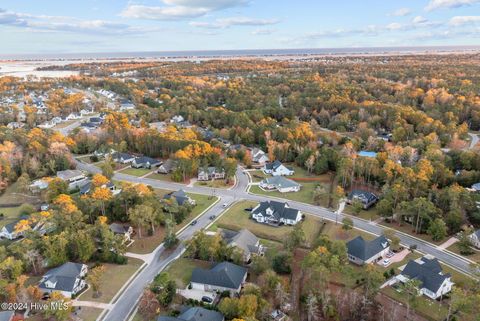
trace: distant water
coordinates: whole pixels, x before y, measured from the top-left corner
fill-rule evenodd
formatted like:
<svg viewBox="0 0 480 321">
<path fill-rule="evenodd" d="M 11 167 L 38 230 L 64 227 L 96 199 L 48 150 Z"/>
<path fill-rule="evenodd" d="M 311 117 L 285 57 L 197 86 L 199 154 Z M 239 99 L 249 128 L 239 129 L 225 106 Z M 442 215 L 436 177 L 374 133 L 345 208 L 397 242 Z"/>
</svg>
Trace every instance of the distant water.
<svg viewBox="0 0 480 321">
<path fill-rule="evenodd" d="M 259 56 L 289 56 L 332 55 L 355 54 L 379 54 L 437 52 L 480 51 L 480 46 L 412 46 L 410 47 L 375 47 L 353 48 L 318 48 L 296 49 L 266 49 L 244 50 L 209 50 L 187 51 L 167 51 L 145 52 L 115 52 L 93 53 L 56 53 L 34 54 L 0 54 L 0 60 L 33 60 L 72 59 L 78 60 L 87 59 L 93 59 L 156 58 L 207 58 L 218 57 Z"/>
</svg>

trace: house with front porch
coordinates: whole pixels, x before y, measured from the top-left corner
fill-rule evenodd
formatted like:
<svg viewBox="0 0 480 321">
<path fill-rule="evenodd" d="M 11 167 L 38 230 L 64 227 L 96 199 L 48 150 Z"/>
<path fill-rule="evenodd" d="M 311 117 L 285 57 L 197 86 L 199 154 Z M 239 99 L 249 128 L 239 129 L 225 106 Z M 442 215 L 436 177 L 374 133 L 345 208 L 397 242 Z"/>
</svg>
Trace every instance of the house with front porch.
<svg viewBox="0 0 480 321">
<path fill-rule="evenodd" d="M 79 263 L 68 262 L 47 272 L 42 278 L 39 284 L 38 288 L 45 293 L 60 292 L 64 297 L 71 298 L 77 294 L 86 287 L 86 283 L 84 279 L 87 273 L 88 269 L 87 265 Z"/>
<path fill-rule="evenodd" d="M 275 201 L 264 201 L 259 203 L 256 207 L 252 209 L 251 213 L 251 217 L 259 223 L 263 223 L 273 225 L 295 225 L 302 220 L 302 214 L 299 210 L 295 209 L 289 207 L 288 203 L 286 203 Z"/>
</svg>

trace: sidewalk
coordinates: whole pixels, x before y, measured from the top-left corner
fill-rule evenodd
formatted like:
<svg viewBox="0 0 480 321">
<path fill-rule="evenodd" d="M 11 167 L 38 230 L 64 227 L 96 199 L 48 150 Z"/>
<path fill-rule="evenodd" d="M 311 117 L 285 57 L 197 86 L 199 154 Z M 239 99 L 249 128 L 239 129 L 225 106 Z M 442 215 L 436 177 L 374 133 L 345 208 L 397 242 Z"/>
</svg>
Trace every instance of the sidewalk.
<svg viewBox="0 0 480 321">
<path fill-rule="evenodd" d="M 89 301 L 73 300 L 72 303 L 73 306 L 80 306 L 97 308 L 105 310 L 105 309 L 110 310 L 113 306 L 113 304 L 99 302 Z"/>
<path fill-rule="evenodd" d="M 155 256 L 154 250 L 153 252 L 145 254 L 140 254 L 128 252 L 125 253 L 125 256 L 133 258 L 139 259 L 147 263 L 149 263 L 152 261 L 154 254 Z"/>
<path fill-rule="evenodd" d="M 445 242 L 438 246 L 436 247 L 439 249 L 446 249 L 452 245 L 459 241 L 456 237 L 452 237 Z"/>
</svg>

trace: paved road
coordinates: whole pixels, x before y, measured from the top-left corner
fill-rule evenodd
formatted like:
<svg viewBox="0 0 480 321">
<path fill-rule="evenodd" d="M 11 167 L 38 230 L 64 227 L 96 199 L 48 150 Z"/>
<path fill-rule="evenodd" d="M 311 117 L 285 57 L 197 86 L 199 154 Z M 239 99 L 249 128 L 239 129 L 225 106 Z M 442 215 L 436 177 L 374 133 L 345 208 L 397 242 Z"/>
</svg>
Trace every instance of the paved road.
<svg viewBox="0 0 480 321">
<path fill-rule="evenodd" d="M 214 195 L 220 198 L 219 202 L 201 216 L 195 226 L 189 226 L 179 235 L 179 239 L 183 241 L 189 239 L 195 232 L 208 225 L 210 215 L 219 215 L 224 211 L 223 204 L 230 204 L 239 200 L 262 201 L 275 198 L 247 193 L 249 179 L 243 169 L 237 168 L 237 184 L 231 189 L 213 189 L 206 187 L 192 186 L 133 176 L 117 172 L 112 179 L 150 185 L 155 188 L 170 190 L 182 188 L 187 192 L 210 195 Z M 158 272 L 164 268 L 184 250 L 182 244 L 174 253 L 167 257 L 159 258 L 163 252 L 162 245 L 157 249 L 155 255 L 156 259 L 141 272 L 113 306 L 104 320 L 124 320 L 135 305 L 143 290 Z M 402 243 L 407 246 L 416 245 L 419 251 L 436 257 L 443 262 L 465 273 L 470 274 L 470 262 L 459 256 L 445 251 L 432 244 L 403 233 L 397 233 Z M 341 222 L 344 216 L 321 207 L 288 200 L 290 206 L 324 219 Z M 357 218 L 349 216 L 353 221 L 355 227 L 378 236 L 383 233 L 383 228 L 371 222 Z M 101 170 L 90 164 L 78 163 L 78 168 L 95 174 Z"/>
<path fill-rule="evenodd" d="M 471 143 L 470 141 L 469 149 L 474 149 L 477 144 L 478 144 L 479 140 L 480 140 L 478 135 L 473 133 L 468 133 L 468 134 L 471 138 Z"/>
</svg>

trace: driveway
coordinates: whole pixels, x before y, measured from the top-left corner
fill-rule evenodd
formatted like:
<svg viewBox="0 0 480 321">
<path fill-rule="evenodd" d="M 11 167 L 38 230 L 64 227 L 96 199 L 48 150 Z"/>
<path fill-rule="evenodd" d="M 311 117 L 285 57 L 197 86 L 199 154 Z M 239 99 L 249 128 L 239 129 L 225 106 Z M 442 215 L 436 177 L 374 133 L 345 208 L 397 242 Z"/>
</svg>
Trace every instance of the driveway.
<svg viewBox="0 0 480 321">
<path fill-rule="evenodd" d="M 177 293 L 187 299 L 191 299 L 199 301 L 201 301 L 204 296 L 210 297 L 214 301 L 217 295 L 213 292 L 209 292 L 201 290 L 195 289 L 190 289 L 186 288 L 188 289 L 181 289 L 177 291 Z"/>
</svg>

